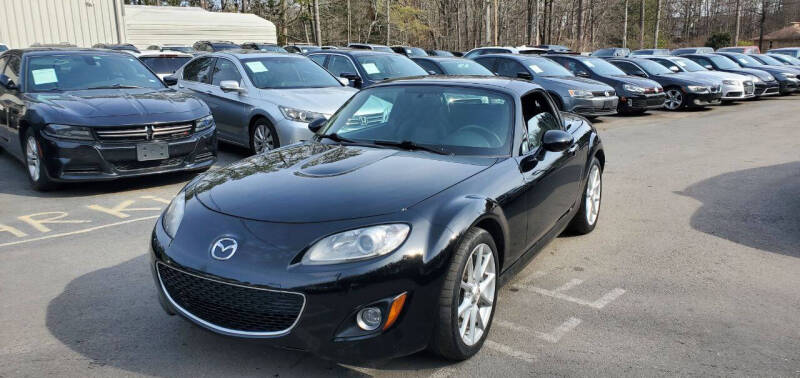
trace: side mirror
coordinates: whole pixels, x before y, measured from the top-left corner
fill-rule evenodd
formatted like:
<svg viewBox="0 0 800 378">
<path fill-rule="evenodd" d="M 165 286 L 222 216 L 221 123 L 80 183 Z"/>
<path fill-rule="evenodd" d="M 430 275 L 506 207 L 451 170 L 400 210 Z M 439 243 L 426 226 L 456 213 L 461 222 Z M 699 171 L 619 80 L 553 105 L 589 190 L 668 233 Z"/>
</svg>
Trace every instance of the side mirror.
<svg viewBox="0 0 800 378">
<path fill-rule="evenodd" d="M 532 76 L 529 72 L 521 71 L 523 72 L 518 72 L 516 76 L 521 79 L 528 80 L 533 80 L 533 74 Z"/>
<path fill-rule="evenodd" d="M 9 90 L 13 90 L 17 89 L 17 85 L 6 75 L 2 74 L 0 74 L 0 84 L 4 87 Z"/>
<path fill-rule="evenodd" d="M 576 71 L 576 76 L 580 77 L 589 78 L 590 76 L 590 74 L 588 72 L 584 71 L 578 71 L 577 73 Z"/>
<path fill-rule="evenodd" d="M 676 66 L 672 65 L 674 66 L 670 66 L 669 69 L 673 72 L 678 73 L 676 72 L 680 72 L 680 69 Z"/>
<path fill-rule="evenodd" d="M 361 82 L 361 78 L 360 77 L 357 73 L 349 72 L 342 72 L 341 74 L 340 72 L 340 77 L 348 80 L 348 85 L 351 81 L 353 85 L 355 87 L 360 87 Z"/>
<path fill-rule="evenodd" d="M 437 75 L 437 72 L 433 70 L 429 70 L 427 71 L 429 75 Z"/>
<path fill-rule="evenodd" d="M 350 83 L 351 82 L 347 79 L 342 77 L 338 77 L 340 78 L 337 78 L 340 83 L 346 86 L 348 86 Z"/>
<path fill-rule="evenodd" d="M 564 131 L 560 130 L 547 130 L 543 136 L 542 143 L 543 146 L 546 150 L 554 152 L 559 152 L 563 151 L 567 149 L 574 143 L 574 139 L 573 135 Z"/>
<path fill-rule="evenodd" d="M 170 86 L 177 85 L 178 81 L 178 77 L 174 75 L 167 75 L 162 79 L 164 83 L 168 86 Z"/>
<path fill-rule="evenodd" d="M 714 69 L 712 65 L 705 65 L 704 67 L 709 70 L 713 70 Z"/>
<path fill-rule="evenodd" d="M 647 78 L 647 75 L 643 72 L 637 72 L 632 75 L 640 77 L 644 78 Z"/>
<path fill-rule="evenodd" d="M 327 123 L 327 119 L 323 117 L 321 117 L 313 120 L 308 124 L 308 128 L 311 132 L 315 134 Z"/>
<path fill-rule="evenodd" d="M 220 81 L 220 89 L 224 92 L 238 92 L 240 93 L 245 91 L 239 86 L 239 82 L 231 80 Z"/>
</svg>

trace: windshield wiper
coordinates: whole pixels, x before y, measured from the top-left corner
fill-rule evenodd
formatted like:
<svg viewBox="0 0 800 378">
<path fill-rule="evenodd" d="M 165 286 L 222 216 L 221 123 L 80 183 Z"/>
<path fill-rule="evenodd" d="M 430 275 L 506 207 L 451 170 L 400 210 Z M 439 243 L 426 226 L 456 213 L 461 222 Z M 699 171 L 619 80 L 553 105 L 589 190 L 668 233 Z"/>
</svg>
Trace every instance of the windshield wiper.
<svg viewBox="0 0 800 378">
<path fill-rule="evenodd" d="M 129 89 L 144 88 L 142 87 L 133 85 L 113 84 L 115 85 L 103 86 L 90 87 L 86 89 L 88 90 L 105 89 Z"/>
<path fill-rule="evenodd" d="M 396 147 L 403 149 L 410 150 L 421 150 L 438 154 L 443 155 L 449 155 L 449 153 L 442 150 L 427 146 L 418 144 L 414 142 L 408 140 L 400 141 L 384 141 L 381 140 L 372 142 L 376 145 Z"/>
</svg>

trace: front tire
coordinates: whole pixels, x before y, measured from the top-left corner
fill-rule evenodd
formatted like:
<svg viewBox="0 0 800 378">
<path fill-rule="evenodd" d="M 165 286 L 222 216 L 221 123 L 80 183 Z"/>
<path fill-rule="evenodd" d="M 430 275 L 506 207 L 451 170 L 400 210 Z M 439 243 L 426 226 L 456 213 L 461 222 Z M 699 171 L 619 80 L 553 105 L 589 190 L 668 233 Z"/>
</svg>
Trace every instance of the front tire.
<svg viewBox="0 0 800 378">
<path fill-rule="evenodd" d="M 665 109 L 673 111 L 678 110 L 686 106 L 685 102 L 686 96 L 684 92 L 680 88 L 672 87 L 674 88 L 669 88 L 665 91 L 666 97 L 664 105 Z"/>
<path fill-rule="evenodd" d="M 259 118 L 254 124 L 250 132 L 250 150 L 252 154 L 259 154 L 276 148 L 279 146 L 279 142 L 276 131 L 269 121 L 263 118 Z"/>
<path fill-rule="evenodd" d="M 581 206 L 570 223 L 568 229 L 573 232 L 579 234 L 587 234 L 593 231 L 599 218 L 602 189 L 602 169 L 599 160 L 594 156 L 589 168 L 589 172 L 581 199 Z"/>
<path fill-rule="evenodd" d="M 46 168 L 44 156 L 34 130 L 29 127 L 25 134 L 24 150 L 25 162 L 28 174 L 29 181 L 34 190 L 41 191 L 46 191 L 52 189 L 55 185 L 49 177 Z"/>
<path fill-rule="evenodd" d="M 472 356 L 480 350 L 489 332 L 496 303 L 497 289 L 496 280 L 499 269 L 496 246 L 490 234 L 483 229 L 474 227 L 468 230 L 453 257 L 440 295 L 438 319 L 430 348 L 436 353 L 450 360 L 464 360 Z"/>
</svg>

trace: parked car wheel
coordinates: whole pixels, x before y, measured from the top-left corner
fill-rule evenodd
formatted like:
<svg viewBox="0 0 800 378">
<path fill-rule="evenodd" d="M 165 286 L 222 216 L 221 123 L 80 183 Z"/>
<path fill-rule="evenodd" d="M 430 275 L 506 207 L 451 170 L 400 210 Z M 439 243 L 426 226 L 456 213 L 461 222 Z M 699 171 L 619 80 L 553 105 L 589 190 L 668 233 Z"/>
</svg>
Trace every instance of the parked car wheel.
<svg viewBox="0 0 800 378">
<path fill-rule="evenodd" d="M 669 110 L 677 110 L 685 106 L 685 95 L 681 89 L 674 87 L 669 88 L 665 91 L 666 95 L 666 99 L 664 105 L 665 108 Z"/>
<path fill-rule="evenodd" d="M 599 160 L 595 157 L 591 162 L 584 190 L 582 195 L 581 206 L 568 227 L 568 230 L 578 234 L 587 234 L 593 231 L 597 223 L 599 216 L 601 202 L 602 186 L 602 169 Z"/>
<path fill-rule="evenodd" d="M 496 276 L 499 271 L 496 246 L 490 234 L 481 228 L 471 228 L 467 232 L 454 255 L 443 286 L 439 302 L 439 317 L 431 348 L 440 355 L 451 360 L 465 360 L 479 351 L 489 332 L 494 312 L 496 300 Z"/>
<path fill-rule="evenodd" d="M 272 125 L 266 119 L 262 118 L 256 121 L 251 129 L 250 144 L 251 153 L 258 154 L 278 147 L 279 143 L 277 135 Z"/>
<path fill-rule="evenodd" d="M 26 131 L 24 147 L 26 168 L 27 168 L 29 181 L 34 189 L 40 191 L 44 191 L 53 188 L 54 184 L 50 179 L 45 168 L 45 161 L 43 158 L 43 153 L 39 147 L 40 146 L 34 130 L 30 128 Z"/>
</svg>

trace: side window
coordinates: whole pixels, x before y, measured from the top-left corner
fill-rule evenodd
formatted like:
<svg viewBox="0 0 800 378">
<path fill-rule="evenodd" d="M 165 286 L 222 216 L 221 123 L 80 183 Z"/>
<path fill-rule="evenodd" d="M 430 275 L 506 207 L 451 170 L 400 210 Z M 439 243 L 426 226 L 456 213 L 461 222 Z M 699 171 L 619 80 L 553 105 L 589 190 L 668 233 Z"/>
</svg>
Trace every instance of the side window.
<svg viewBox="0 0 800 378">
<path fill-rule="evenodd" d="M 497 68 L 496 72 L 501 76 L 513 78 L 516 78 L 519 72 L 528 72 L 520 63 L 510 59 L 498 59 Z"/>
<path fill-rule="evenodd" d="M 416 63 L 422 67 L 426 72 L 434 74 L 443 74 L 444 72 L 432 62 L 425 60 L 416 60 L 415 63 Z"/>
<path fill-rule="evenodd" d="M 235 81 L 241 83 L 241 76 L 238 69 L 234 63 L 227 59 L 218 58 L 215 66 L 213 75 L 212 80 L 212 85 L 219 86 L 222 81 Z"/>
<path fill-rule="evenodd" d="M 580 67 L 576 61 L 569 59 L 560 59 L 556 58 L 555 61 L 560 64 L 568 70 L 574 74 L 583 69 Z"/>
<path fill-rule="evenodd" d="M 634 75 L 639 76 L 644 74 L 644 72 L 636 66 L 628 62 L 611 62 L 627 74 L 630 75 Z"/>
<path fill-rule="evenodd" d="M 322 67 L 325 67 L 324 64 L 326 58 L 326 54 L 315 54 L 309 56 L 310 59 Z"/>
<path fill-rule="evenodd" d="M 496 58 L 483 58 L 481 59 L 476 59 L 475 61 L 494 73 L 496 72 L 495 67 Z"/>
<path fill-rule="evenodd" d="M 336 55 L 330 55 L 328 65 L 328 70 L 335 76 L 339 77 L 344 72 L 357 74 L 358 72 L 355 67 L 347 57 Z"/>
<path fill-rule="evenodd" d="M 710 66 L 712 66 L 711 61 L 705 58 L 701 57 L 691 59 L 693 60 L 697 63 L 705 67 Z"/>
<path fill-rule="evenodd" d="M 526 153 L 534 150 L 540 146 L 545 132 L 549 130 L 558 130 L 562 128 L 559 124 L 558 119 L 553 108 L 551 107 L 546 95 L 542 92 L 533 92 L 526 95 L 521 98 L 523 115 L 526 127 L 526 137 L 521 147 L 521 153 Z"/>
<path fill-rule="evenodd" d="M 651 59 L 662 65 L 675 72 L 680 71 L 681 71 L 680 67 L 677 66 L 677 65 L 670 61 L 665 59 Z"/>
<path fill-rule="evenodd" d="M 19 83 L 20 59 L 18 56 L 11 56 L 8 61 L 8 63 L 5 67 L 3 74 L 8 76 L 9 80 L 13 82 L 18 85 Z"/>
<path fill-rule="evenodd" d="M 189 81 L 193 81 L 205 83 L 210 83 L 211 70 L 214 63 L 214 58 L 206 57 L 208 58 L 200 58 L 187 64 L 183 71 L 183 79 Z"/>
</svg>

